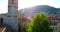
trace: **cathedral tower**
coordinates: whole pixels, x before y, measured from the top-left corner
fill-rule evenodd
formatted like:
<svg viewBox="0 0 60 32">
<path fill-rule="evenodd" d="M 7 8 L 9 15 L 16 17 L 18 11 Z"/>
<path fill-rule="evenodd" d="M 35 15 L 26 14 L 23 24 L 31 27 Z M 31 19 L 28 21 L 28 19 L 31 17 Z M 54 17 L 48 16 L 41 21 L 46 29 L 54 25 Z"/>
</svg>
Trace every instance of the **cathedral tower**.
<svg viewBox="0 0 60 32">
<path fill-rule="evenodd" d="M 17 32 L 18 30 L 18 20 L 17 16 L 18 12 L 18 0 L 8 0 L 8 18 L 7 16 L 8 20 L 8 25 L 12 27 L 12 30 L 16 30 L 13 32 Z"/>
</svg>

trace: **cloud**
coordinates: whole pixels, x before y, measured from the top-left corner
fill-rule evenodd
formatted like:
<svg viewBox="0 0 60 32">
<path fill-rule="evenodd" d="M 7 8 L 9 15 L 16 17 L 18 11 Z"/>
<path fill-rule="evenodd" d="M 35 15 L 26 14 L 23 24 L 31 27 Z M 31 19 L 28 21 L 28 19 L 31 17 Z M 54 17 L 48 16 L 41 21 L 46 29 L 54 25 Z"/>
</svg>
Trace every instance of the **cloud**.
<svg viewBox="0 0 60 32">
<path fill-rule="evenodd" d="M 3 2 L 5 3 L 0 3 L 0 14 L 3 13 L 7 13 L 8 11 L 8 6 L 7 2 Z"/>
<path fill-rule="evenodd" d="M 52 6 L 57 8 L 60 7 L 60 3 L 59 5 L 56 1 L 55 3 L 55 0 L 19 0 L 18 4 L 19 2 L 19 9 L 29 7 L 39 5 L 47 5 Z"/>
</svg>

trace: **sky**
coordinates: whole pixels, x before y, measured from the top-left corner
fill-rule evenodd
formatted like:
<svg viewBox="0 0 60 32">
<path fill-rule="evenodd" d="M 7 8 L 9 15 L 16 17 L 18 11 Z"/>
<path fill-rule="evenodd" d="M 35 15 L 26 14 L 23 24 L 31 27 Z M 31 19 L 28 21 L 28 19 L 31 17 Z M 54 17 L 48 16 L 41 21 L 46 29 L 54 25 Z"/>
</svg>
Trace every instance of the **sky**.
<svg viewBox="0 0 60 32">
<path fill-rule="evenodd" d="M 18 0 L 18 10 L 29 7 L 40 5 L 48 5 L 56 8 L 60 8 L 60 0 Z M 8 0 L 0 0 L 0 14 L 4 13 L 8 13 Z"/>
</svg>

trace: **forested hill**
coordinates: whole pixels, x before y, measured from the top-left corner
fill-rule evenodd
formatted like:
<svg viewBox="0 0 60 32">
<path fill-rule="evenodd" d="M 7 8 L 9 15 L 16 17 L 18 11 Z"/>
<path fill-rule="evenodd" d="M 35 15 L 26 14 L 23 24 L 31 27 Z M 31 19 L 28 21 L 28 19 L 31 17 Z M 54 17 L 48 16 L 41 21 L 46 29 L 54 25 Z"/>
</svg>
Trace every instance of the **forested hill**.
<svg viewBox="0 0 60 32">
<path fill-rule="evenodd" d="M 37 13 L 43 12 L 47 15 L 56 14 L 60 14 L 60 8 L 56 8 L 46 5 L 40 5 L 38 6 L 37 6 L 26 8 L 19 10 L 18 14 L 19 13 L 22 13 L 26 16 L 33 16 Z M 24 11 L 24 12 L 23 13 L 23 11 Z"/>
</svg>

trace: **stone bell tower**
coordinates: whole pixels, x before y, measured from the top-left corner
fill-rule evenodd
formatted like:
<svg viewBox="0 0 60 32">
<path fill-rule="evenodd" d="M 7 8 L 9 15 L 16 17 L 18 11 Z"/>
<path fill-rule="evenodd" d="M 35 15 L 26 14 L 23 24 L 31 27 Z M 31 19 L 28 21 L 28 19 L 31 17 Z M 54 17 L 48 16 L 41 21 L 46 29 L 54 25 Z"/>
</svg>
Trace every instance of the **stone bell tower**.
<svg viewBox="0 0 60 32">
<path fill-rule="evenodd" d="M 18 12 L 18 0 L 8 0 L 8 25 L 11 26 L 12 30 L 16 30 L 13 32 L 18 32 L 18 20 L 17 16 Z"/>
</svg>

